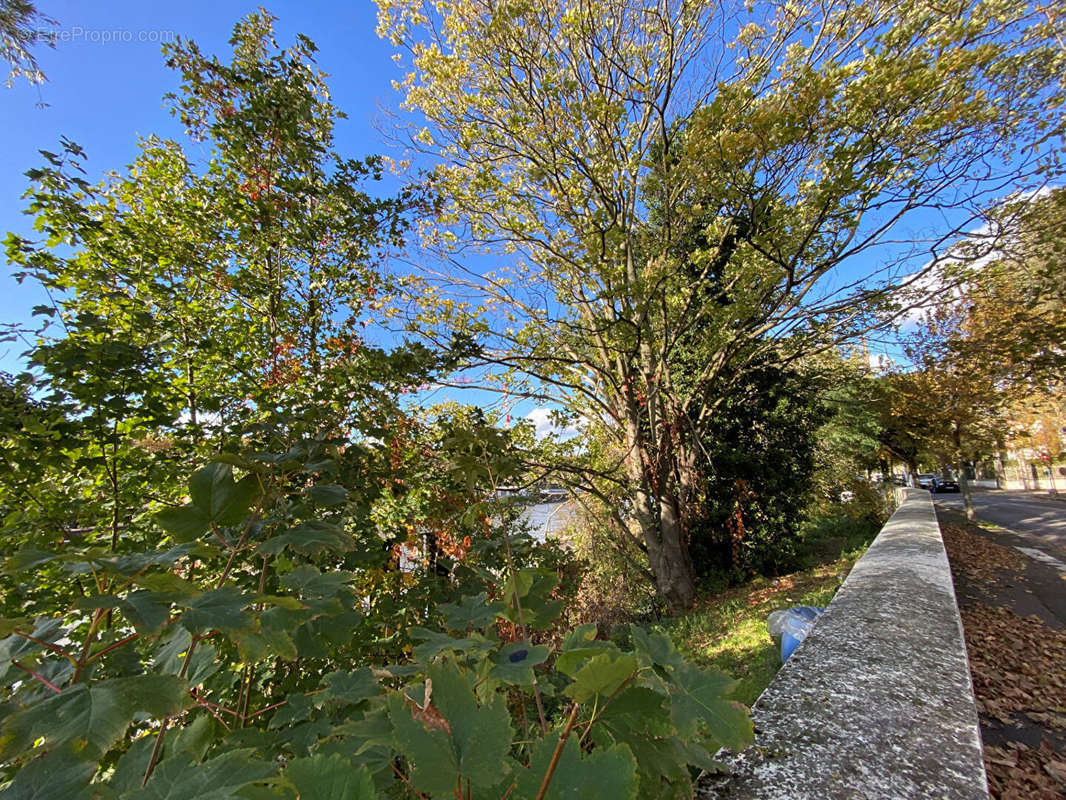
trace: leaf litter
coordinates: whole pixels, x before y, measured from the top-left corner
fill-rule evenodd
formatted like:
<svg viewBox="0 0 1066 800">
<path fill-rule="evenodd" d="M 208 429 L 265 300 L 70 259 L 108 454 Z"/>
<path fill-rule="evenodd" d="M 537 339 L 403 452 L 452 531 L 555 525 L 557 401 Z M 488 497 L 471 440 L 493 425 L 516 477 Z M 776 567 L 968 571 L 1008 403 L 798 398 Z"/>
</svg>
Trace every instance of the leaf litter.
<svg viewBox="0 0 1066 800">
<path fill-rule="evenodd" d="M 1066 631 L 1054 629 L 1035 616 L 1022 617 L 1005 607 L 960 598 L 960 607 L 974 687 L 984 738 L 1000 740 L 983 748 L 991 798 L 999 800 L 1055 800 L 1066 796 Z M 943 524 L 942 533 L 956 581 L 963 580 L 979 585 L 1022 584 L 1026 561 L 1022 555 L 958 525 Z"/>
</svg>

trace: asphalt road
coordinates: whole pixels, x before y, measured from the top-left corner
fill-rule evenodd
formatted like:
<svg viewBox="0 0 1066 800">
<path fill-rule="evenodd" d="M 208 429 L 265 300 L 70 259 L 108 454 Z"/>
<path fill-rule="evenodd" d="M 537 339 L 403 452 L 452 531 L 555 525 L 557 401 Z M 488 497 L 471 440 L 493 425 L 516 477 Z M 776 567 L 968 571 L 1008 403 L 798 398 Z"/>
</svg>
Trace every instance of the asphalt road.
<svg viewBox="0 0 1066 800">
<path fill-rule="evenodd" d="M 1032 494 L 987 490 L 976 490 L 973 496 L 974 509 L 978 519 L 1004 527 L 1016 533 L 1028 542 L 1028 546 L 1066 563 L 1066 501 L 1039 497 Z M 962 511 L 963 507 L 961 494 L 938 494 L 932 496 L 936 503 L 951 510 Z"/>
</svg>

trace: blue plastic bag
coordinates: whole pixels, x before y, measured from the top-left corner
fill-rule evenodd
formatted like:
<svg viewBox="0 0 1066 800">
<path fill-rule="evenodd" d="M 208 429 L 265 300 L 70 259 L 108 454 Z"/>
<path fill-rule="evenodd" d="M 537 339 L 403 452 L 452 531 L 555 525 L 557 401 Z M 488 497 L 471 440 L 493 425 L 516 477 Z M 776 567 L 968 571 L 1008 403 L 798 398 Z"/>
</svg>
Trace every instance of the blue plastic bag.
<svg viewBox="0 0 1066 800">
<path fill-rule="evenodd" d="M 780 638 L 781 657 L 783 662 L 787 661 L 799 644 L 804 641 L 817 619 L 826 609 L 807 606 L 800 606 L 771 612 L 767 620 L 767 628 L 770 635 L 776 641 Z"/>
</svg>

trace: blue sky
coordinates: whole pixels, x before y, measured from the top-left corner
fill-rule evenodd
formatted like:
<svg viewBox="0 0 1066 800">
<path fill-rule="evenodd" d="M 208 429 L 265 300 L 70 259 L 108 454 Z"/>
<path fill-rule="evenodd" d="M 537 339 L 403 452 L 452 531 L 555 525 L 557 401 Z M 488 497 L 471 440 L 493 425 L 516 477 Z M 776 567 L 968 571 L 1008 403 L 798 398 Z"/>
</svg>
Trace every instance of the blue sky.
<svg viewBox="0 0 1066 800">
<path fill-rule="evenodd" d="M 4 140 L 0 152 L 0 237 L 10 230 L 32 238 L 31 219 L 22 213 L 24 202 L 19 198 L 29 185 L 23 173 L 42 162 L 37 150 L 56 150 L 62 135 L 86 148 L 91 178 L 125 165 L 136 156 L 138 137 L 154 134 L 183 139 L 180 127 L 163 106 L 162 95 L 177 88 L 177 75 L 163 65 L 159 39 L 173 34 L 196 40 L 205 52 L 228 56 L 228 39 L 235 21 L 255 10 L 261 3 L 221 0 L 168 3 L 38 0 L 37 9 L 58 22 L 59 40 L 54 50 L 39 46 L 35 52 L 49 82 L 38 88 L 20 81 L 11 89 L 0 87 L 0 114 Z M 267 7 L 277 18 L 277 37 L 283 47 L 299 32 L 307 35 L 319 46 L 318 65 L 329 74 L 334 103 L 349 116 L 337 128 L 337 150 L 344 155 L 355 157 L 388 151 L 374 125 L 384 106 L 395 107 L 397 97 L 390 84 L 398 71 L 391 60 L 391 47 L 375 36 L 376 8 L 372 2 L 272 2 Z M 31 308 L 43 301 L 41 290 L 29 284 L 17 285 L 6 267 L 0 271 L 0 323 L 29 322 Z M 17 371 L 21 346 L 0 343 L 0 370 Z"/>
</svg>

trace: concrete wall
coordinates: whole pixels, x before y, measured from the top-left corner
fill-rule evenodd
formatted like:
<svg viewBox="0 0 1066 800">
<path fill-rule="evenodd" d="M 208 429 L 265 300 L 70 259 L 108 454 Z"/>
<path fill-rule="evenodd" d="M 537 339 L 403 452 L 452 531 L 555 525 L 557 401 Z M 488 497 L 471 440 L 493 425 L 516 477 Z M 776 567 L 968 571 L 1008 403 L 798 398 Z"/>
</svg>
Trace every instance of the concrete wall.
<svg viewBox="0 0 1066 800">
<path fill-rule="evenodd" d="M 909 489 L 903 492 L 903 501 L 864 556 L 857 563 L 826 612 L 760 698 L 753 710 L 756 731 L 755 746 L 737 755 L 726 754 L 734 775 L 712 789 L 709 796 L 737 800 L 807 800 L 988 799 L 987 788 L 970 674 L 948 562 L 928 491 Z"/>
</svg>

